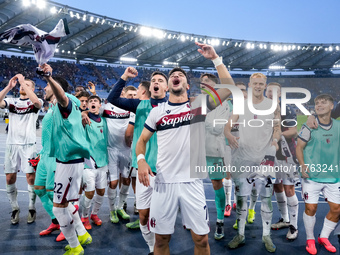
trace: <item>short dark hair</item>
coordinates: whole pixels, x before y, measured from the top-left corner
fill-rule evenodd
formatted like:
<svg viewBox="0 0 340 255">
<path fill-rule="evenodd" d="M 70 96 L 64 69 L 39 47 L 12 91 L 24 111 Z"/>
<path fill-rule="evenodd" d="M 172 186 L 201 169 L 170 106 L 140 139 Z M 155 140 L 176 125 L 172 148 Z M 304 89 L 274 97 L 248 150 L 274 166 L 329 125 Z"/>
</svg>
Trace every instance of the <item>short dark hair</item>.
<svg viewBox="0 0 340 255">
<path fill-rule="evenodd" d="M 330 101 L 333 105 L 334 103 L 334 99 L 331 95 L 327 94 L 320 94 L 322 95 L 318 95 L 314 100 L 314 103 L 316 103 L 316 101 L 320 100 L 324 99 L 322 100 Z"/>
<path fill-rule="evenodd" d="M 53 79 L 63 88 L 64 92 L 68 92 L 69 88 L 69 84 L 66 79 L 65 79 L 61 76 L 53 76 Z"/>
<path fill-rule="evenodd" d="M 137 90 L 134 86 L 130 85 L 125 87 L 124 86 L 123 91 L 126 92 L 130 90 L 136 91 Z"/>
<path fill-rule="evenodd" d="M 166 80 L 168 83 L 168 78 L 164 73 L 159 71 L 156 71 L 152 73 L 150 79 L 150 80 L 154 77 L 152 76 L 159 75 L 163 76 Z"/>
<path fill-rule="evenodd" d="M 101 104 L 101 98 L 99 96 L 95 95 L 92 95 L 88 97 L 88 101 L 90 101 L 92 99 L 98 99 Z"/>
<path fill-rule="evenodd" d="M 86 97 L 89 98 L 90 96 L 90 94 L 86 91 L 81 91 L 79 92 L 75 95 L 78 99 L 82 97 Z"/>
<path fill-rule="evenodd" d="M 169 78 L 172 74 L 173 73 L 175 72 L 178 71 L 182 73 L 186 76 L 188 82 L 188 79 L 187 74 L 182 68 L 178 67 L 176 67 L 172 69 L 169 73 Z"/>
<path fill-rule="evenodd" d="M 151 96 L 151 92 L 149 90 L 150 86 L 150 82 L 148 81 L 141 81 L 140 83 L 140 87 L 141 86 L 144 88 L 146 92 L 146 95 L 149 99 Z"/>
<path fill-rule="evenodd" d="M 267 87 L 272 86 L 279 86 L 277 87 L 281 88 L 281 84 L 277 82 L 271 82 L 267 84 Z"/>
<path fill-rule="evenodd" d="M 247 85 L 243 82 L 235 82 L 235 86 L 240 85 L 246 86 L 247 88 Z"/>
<path fill-rule="evenodd" d="M 215 84 L 219 83 L 218 77 L 213 74 L 209 73 L 203 73 L 202 75 L 201 73 L 200 80 L 201 82 L 204 76 L 207 76 L 209 80 L 213 81 Z"/>
</svg>

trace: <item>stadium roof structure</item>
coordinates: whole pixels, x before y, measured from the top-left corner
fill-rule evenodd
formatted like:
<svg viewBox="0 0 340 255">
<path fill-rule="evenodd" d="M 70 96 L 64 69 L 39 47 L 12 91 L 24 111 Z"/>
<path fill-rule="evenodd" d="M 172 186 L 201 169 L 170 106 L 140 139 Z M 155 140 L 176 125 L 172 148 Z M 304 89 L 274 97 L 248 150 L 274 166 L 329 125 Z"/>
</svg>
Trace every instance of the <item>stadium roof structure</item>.
<svg viewBox="0 0 340 255">
<path fill-rule="evenodd" d="M 212 67 L 211 61 L 204 59 L 197 51 L 197 46 L 193 43 L 196 41 L 209 43 L 214 46 L 218 54 L 222 56 L 225 64 L 232 70 L 271 70 L 275 71 L 282 70 L 298 70 L 303 71 L 328 70 L 332 68 L 340 68 L 340 44 L 281 43 L 277 42 L 251 41 L 227 38 L 213 38 L 206 35 L 191 34 L 143 26 L 139 24 L 123 21 L 63 5 L 56 2 L 41 0 L 0 0 L 0 33 L 19 24 L 31 24 L 47 32 L 51 31 L 61 18 L 67 19 L 71 34 L 63 38 L 54 57 L 82 60 L 97 61 L 105 63 L 128 64 L 163 67 L 184 66 L 195 69 Z M 31 47 L 18 47 L 8 44 L 0 43 L 0 50 L 33 54 Z"/>
</svg>

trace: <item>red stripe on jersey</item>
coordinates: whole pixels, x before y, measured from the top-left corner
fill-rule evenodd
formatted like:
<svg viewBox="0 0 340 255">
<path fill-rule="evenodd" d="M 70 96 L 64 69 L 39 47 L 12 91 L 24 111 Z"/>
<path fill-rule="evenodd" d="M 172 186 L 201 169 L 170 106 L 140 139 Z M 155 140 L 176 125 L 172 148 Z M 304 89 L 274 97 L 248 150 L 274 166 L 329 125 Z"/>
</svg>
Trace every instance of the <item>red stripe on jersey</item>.
<svg viewBox="0 0 340 255">
<path fill-rule="evenodd" d="M 16 107 L 15 105 L 11 104 L 9 106 L 9 111 L 12 113 L 20 114 L 37 113 L 39 109 L 37 108 L 32 104 L 27 107 Z"/>
<path fill-rule="evenodd" d="M 130 112 L 118 113 L 117 113 L 113 111 L 108 110 L 104 110 L 103 115 L 103 117 L 114 118 L 129 118 L 130 116 Z"/>
</svg>

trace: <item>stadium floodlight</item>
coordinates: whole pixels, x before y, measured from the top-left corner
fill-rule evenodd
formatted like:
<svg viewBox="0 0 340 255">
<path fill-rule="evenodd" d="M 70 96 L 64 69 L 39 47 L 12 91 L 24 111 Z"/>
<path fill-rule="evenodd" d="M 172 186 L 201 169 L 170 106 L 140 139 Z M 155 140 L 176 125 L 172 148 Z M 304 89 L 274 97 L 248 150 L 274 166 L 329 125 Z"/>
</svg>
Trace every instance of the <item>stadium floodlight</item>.
<svg viewBox="0 0 340 255">
<path fill-rule="evenodd" d="M 91 24 L 94 20 L 94 17 L 92 15 L 90 18 L 90 22 Z"/>
<path fill-rule="evenodd" d="M 236 42 L 235 45 L 236 48 L 238 46 L 238 42 Z"/>
<path fill-rule="evenodd" d="M 209 39 L 208 38 L 207 42 L 210 46 L 211 43 L 211 40 Z"/>
<path fill-rule="evenodd" d="M 229 40 L 226 45 L 227 47 L 230 43 L 230 42 Z"/>
<path fill-rule="evenodd" d="M 67 53 L 70 54 L 72 52 L 68 51 Z"/>
<path fill-rule="evenodd" d="M 85 21 L 86 21 L 86 16 L 87 18 L 86 14 L 84 14 L 82 20 Z"/>
<path fill-rule="evenodd" d="M 152 31 L 152 35 L 157 38 L 160 39 L 162 39 L 164 36 L 164 31 L 163 31 L 159 29 L 153 29 Z"/>
<path fill-rule="evenodd" d="M 333 47 L 331 46 L 329 46 L 328 50 L 331 51 L 333 51 Z"/>
<path fill-rule="evenodd" d="M 198 38 L 196 36 L 195 38 L 195 42 L 198 42 Z"/>
<path fill-rule="evenodd" d="M 211 41 L 211 45 L 214 46 L 219 46 L 220 44 L 220 40 L 216 39 L 212 39 Z"/>
<path fill-rule="evenodd" d="M 184 35 L 181 35 L 180 38 L 180 39 L 183 43 L 186 39 Z"/>
<path fill-rule="evenodd" d="M 270 46 L 271 50 L 274 50 L 274 45 L 273 44 Z"/>
<path fill-rule="evenodd" d="M 176 62 L 163 61 L 163 65 L 166 66 L 167 65 L 174 66 L 178 66 L 178 63 Z"/>
<path fill-rule="evenodd" d="M 292 48 L 292 46 L 290 44 L 288 47 L 289 52 Z"/>
<path fill-rule="evenodd" d="M 264 45 L 264 49 L 267 49 L 267 45 L 265 43 Z"/>
<path fill-rule="evenodd" d="M 73 11 L 70 11 L 70 15 L 72 19 L 74 16 L 74 15 Z"/>
<path fill-rule="evenodd" d="M 136 58 L 126 57 L 122 57 L 121 56 L 120 61 L 127 62 L 137 62 L 137 59 Z"/>
<path fill-rule="evenodd" d="M 246 45 L 246 48 L 249 49 L 251 48 L 251 43 L 248 42 Z"/>
<path fill-rule="evenodd" d="M 338 52 L 339 50 L 339 46 L 337 46 L 335 47 Z"/>
<path fill-rule="evenodd" d="M 148 27 L 144 27 L 144 26 L 140 28 L 140 33 L 141 35 L 146 36 L 148 37 L 152 35 L 152 29 Z"/>
<path fill-rule="evenodd" d="M 97 17 L 96 22 L 96 24 L 99 23 L 100 19 L 101 18 Z"/>
<path fill-rule="evenodd" d="M 39 9 L 44 9 L 46 6 L 46 1 L 44 0 L 36 0 L 36 5 L 38 8 Z"/>
<path fill-rule="evenodd" d="M 294 45 L 292 45 L 292 50 L 295 50 L 296 46 Z"/>
<path fill-rule="evenodd" d="M 105 22 L 105 19 L 103 19 L 101 23 L 102 26 Z M 130 29 L 130 31 L 131 31 L 131 30 Z"/>
<path fill-rule="evenodd" d="M 285 44 L 283 47 L 284 52 L 285 51 L 289 50 L 288 49 L 288 48 Z"/>
<path fill-rule="evenodd" d="M 64 51 L 66 50 L 62 50 L 62 53 L 66 52 Z"/>
<path fill-rule="evenodd" d="M 77 20 L 78 19 L 80 19 L 80 17 L 79 13 L 76 13 Z"/>
<path fill-rule="evenodd" d="M 76 53 L 74 50 L 73 54 L 75 55 Z"/>
<path fill-rule="evenodd" d="M 24 0 L 22 1 L 23 5 L 23 6 L 27 7 L 30 6 L 31 2 L 30 0 Z"/>
<path fill-rule="evenodd" d="M 56 49 L 55 52 L 58 53 L 59 53 L 59 49 Z"/>
<path fill-rule="evenodd" d="M 273 70 L 281 70 L 285 69 L 285 66 L 273 65 L 268 67 L 270 68 L 268 69 Z"/>
<path fill-rule="evenodd" d="M 301 48 L 300 44 L 298 47 L 297 45 L 297 49 L 300 50 Z"/>
<path fill-rule="evenodd" d="M 222 46 L 225 46 L 226 42 L 224 40 L 222 43 Z"/>
<path fill-rule="evenodd" d="M 50 13 L 52 14 L 56 14 L 57 12 L 57 10 L 55 6 L 53 6 L 52 8 L 51 6 Z"/>
</svg>

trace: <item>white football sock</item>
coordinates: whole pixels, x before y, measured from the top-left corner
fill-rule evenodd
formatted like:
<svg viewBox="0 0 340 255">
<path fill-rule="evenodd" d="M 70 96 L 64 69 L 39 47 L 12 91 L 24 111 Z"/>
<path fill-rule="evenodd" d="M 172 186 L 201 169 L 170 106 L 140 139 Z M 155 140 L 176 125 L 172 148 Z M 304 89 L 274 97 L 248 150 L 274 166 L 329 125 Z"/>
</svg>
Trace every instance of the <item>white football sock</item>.
<svg viewBox="0 0 340 255">
<path fill-rule="evenodd" d="M 281 192 L 279 193 L 275 192 L 275 196 L 277 201 L 277 205 L 280 212 L 282 219 L 283 217 L 284 222 L 289 222 L 288 209 L 287 205 L 287 201 L 286 197 L 285 192 Z"/>
<path fill-rule="evenodd" d="M 223 183 L 224 184 L 224 188 L 226 196 L 226 205 L 228 205 L 232 206 L 231 203 L 231 199 L 232 185 L 232 181 L 229 179 L 225 179 Z"/>
<path fill-rule="evenodd" d="M 77 237 L 75 229 L 75 225 L 73 223 L 72 217 L 68 209 L 68 208 L 53 207 L 53 212 L 58 221 L 60 225 L 60 229 L 64 235 L 69 244 L 71 248 L 75 248 L 76 247 L 80 244 Z"/>
<path fill-rule="evenodd" d="M 315 239 L 314 234 L 314 228 L 316 220 L 315 214 L 314 216 L 309 216 L 304 212 L 303 216 L 303 220 L 305 228 L 307 239 L 307 240 L 312 239 L 314 240 Z"/>
<path fill-rule="evenodd" d="M 271 197 L 261 197 L 261 215 L 263 230 L 263 236 L 266 236 L 270 235 L 271 225 L 272 220 L 273 210 L 272 204 Z"/>
<path fill-rule="evenodd" d="M 329 236 L 333 230 L 334 230 L 337 224 L 337 222 L 333 222 L 329 220 L 325 217 L 323 226 L 322 230 L 320 234 L 320 238 L 329 238 Z"/>
<path fill-rule="evenodd" d="M 96 194 L 94 198 L 94 202 L 92 210 L 92 214 L 97 215 L 100 208 L 102 204 L 104 197 L 105 196 L 101 196 L 97 194 Z"/>
<path fill-rule="evenodd" d="M 76 232 L 77 232 L 78 236 L 82 236 L 83 235 L 87 232 L 79 216 L 79 214 L 78 212 L 72 203 L 69 203 L 67 208 L 69 211 L 73 220 L 73 224 L 74 224 Z"/>
<path fill-rule="evenodd" d="M 290 224 L 294 226 L 297 230 L 298 226 L 297 227 L 298 216 L 298 200 L 296 194 L 295 194 L 291 197 L 287 197 L 288 212 L 289 214 Z"/>
<path fill-rule="evenodd" d="M 126 202 L 129 192 L 129 186 L 123 184 L 120 190 L 119 201 L 117 208 L 120 209 L 122 209 L 125 202 Z"/>
<path fill-rule="evenodd" d="M 237 196 L 237 205 L 236 210 L 237 214 L 238 226 L 238 234 L 244 236 L 245 234 L 245 227 L 247 215 L 247 197 L 245 196 Z"/>
<path fill-rule="evenodd" d="M 153 233 L 149 230 L 147 225 L 144 225 L 144 226 L 140 224 L 140 229 L 142 233 L 142 235 L 144 239 L 149 247 L 150 252 L 152 252 L 154 251 L 155 239 L 155 234 Z"/>
<path fill-rule="evenodd" d="M 7 196 L 10 202 L 12 209 L 12 211 L 20 209 L 17 201 L 17 191 L 16 184 L 7 184 L 6 186 Z"/>
<path fill-rule="evenodd" d="M 117 188 L 113 189 L 109 187 L 108 187 L 107 191 L 108 199 L 109 203 L 110 211 L 112 211 L 116 210 L 115 204 L 117 196 Z"/>
</svg>

